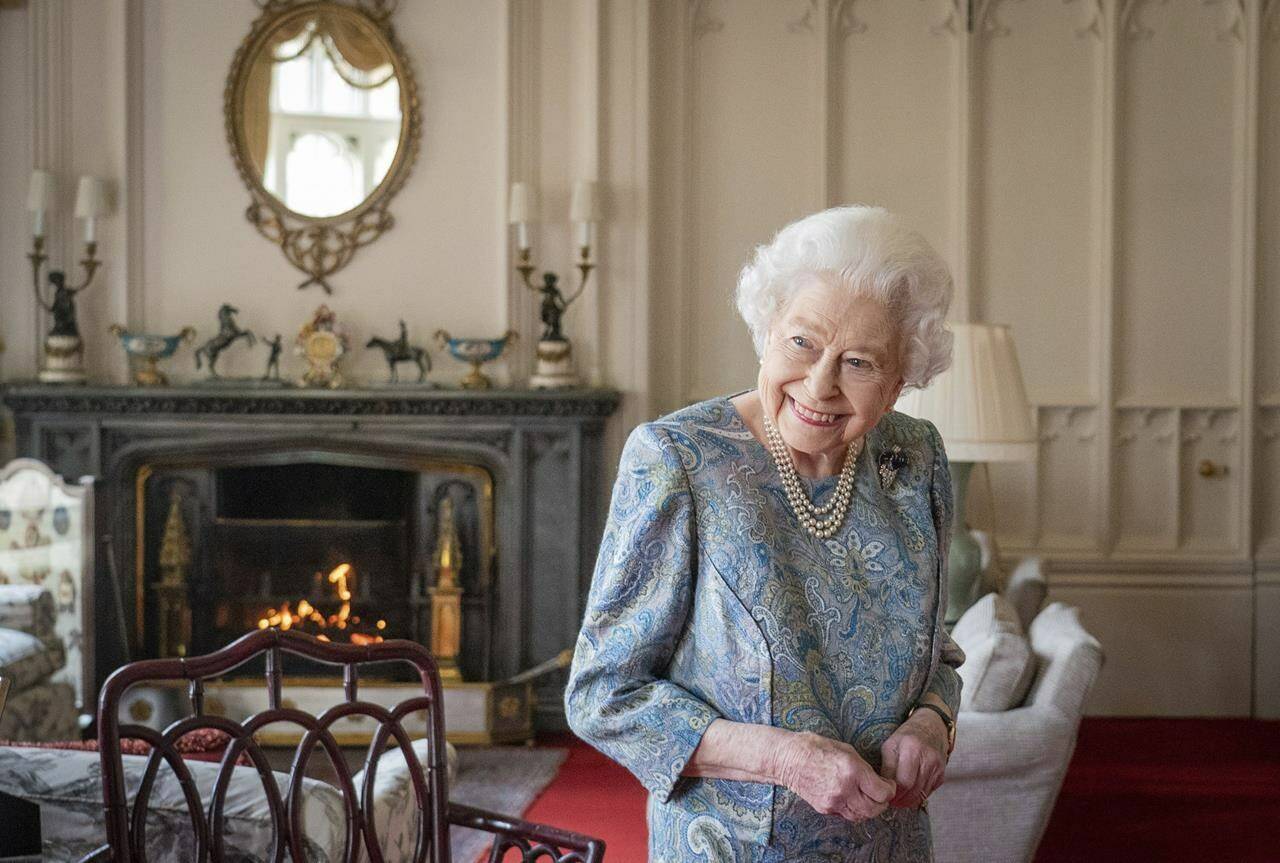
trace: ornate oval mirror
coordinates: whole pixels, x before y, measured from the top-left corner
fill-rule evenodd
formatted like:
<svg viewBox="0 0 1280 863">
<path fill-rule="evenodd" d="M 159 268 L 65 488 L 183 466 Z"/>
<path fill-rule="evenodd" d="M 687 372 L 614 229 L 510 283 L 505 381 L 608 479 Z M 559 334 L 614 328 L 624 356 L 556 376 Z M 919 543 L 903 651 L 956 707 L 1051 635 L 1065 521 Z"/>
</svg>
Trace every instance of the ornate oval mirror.
<svg viewBox="0 0 1280 863">
<path fill-rule="evenodd" d="M 262 11 L 232 62 L 224 99 L 226 131 L 235 164 L 253 199 L 245 215 L 262 234 L 280 246 L 291 263 L 309 275 L 299 288 L 317 284 L 332 294 L 327 278 L 347 264 L 358 248 L 374 241 L 395 223 L 387 205 L 405 181 L 416 157 L 421 123 L 415 83 L 405 55 L 389 22 L 395 0 L 356 0 L 352 6 L 333 0 L 258 0 Z"/>
</svg>

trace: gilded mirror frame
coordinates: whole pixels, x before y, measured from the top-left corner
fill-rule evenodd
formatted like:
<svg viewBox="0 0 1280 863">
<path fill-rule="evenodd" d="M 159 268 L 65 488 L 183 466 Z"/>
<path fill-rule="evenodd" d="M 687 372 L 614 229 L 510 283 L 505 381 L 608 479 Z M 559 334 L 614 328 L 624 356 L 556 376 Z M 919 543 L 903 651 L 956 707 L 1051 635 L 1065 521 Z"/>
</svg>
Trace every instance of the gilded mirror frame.
<svg viewBox="0 0 1280 863">
<path fill-rule="evenodd" d="M 358 249 L 375 241 L 396 223 L 388 205 L 405 183 L 416 160 L 420 144 L 422 116 L 416 82 L 406 54 L 389 21 L 399 0 L 254 0 L 262 11 L 234 56 L 224 91 L 225 134 L 236 169 L 252 197 L 245 217 L 263 236 L 280 247 L 289 262 L 309 277 L 298 285 L 299 290 L 318 284 L 330 295 L 333 291 L 328 279 L 349 263 Z M 249 154 L 244 125 L 245 92 L 252 62 L 273 33 L 286 22 L 320 12 L 368 25 L 384 42 L 400 87 L 401 127 L 396 154 L 386 174 L 361 204 L 342 213 L 327 217 L 307 216 L 291 210 L 266 187 Z"/>
</svg>

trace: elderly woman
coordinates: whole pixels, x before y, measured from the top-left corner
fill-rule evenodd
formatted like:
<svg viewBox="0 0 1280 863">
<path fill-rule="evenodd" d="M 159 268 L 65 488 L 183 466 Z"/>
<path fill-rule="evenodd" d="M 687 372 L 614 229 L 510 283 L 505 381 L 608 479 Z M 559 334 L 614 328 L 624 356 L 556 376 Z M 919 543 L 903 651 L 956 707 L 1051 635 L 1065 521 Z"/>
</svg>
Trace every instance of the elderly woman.
<svg viewBox="0 0 1280 863">
<path fill-rule="evenodd" d="M 943 323 L 952 287 L 947 268 L 924 239 L 881 208 L 851 207 L 823 211 L 785 227 L 740 274 L 736 298 L 761 360 L 756 389 L 695 404 L 635 430 L 626 445 L 566 695 L 568 720 L 577 734 L 632 771 L 649 790 L 650 861 L 688 861 L 920 861 L 932 858 L 926 798 L 943 780 L 959 698 L 961 653 L 942 627 L 951 499 L 947 459 L 935 427 L 891 410 L 903 386 L 923 387 L 950 362 L 951 336 Z"/>
</svg>

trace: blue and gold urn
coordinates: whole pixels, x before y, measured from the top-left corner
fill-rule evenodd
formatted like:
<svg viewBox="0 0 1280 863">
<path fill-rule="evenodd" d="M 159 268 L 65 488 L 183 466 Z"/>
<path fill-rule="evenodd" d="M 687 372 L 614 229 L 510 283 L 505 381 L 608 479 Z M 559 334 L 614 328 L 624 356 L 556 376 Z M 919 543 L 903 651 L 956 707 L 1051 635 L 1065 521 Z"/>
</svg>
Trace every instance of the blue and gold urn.
<svg viewBox="0 0 1280 863">
<path fill-rule="evenodd" d="M 509 330 L 497 339 L 469 338 L 452 338 L 447 331 L 440 329 L 435 334 L 435 338 L 442 343 L 453 358 L 472 364 L 472 370 L 460 383 L 464 389 L 488 389 L 492 387 L 492 381 L 480 371 L 482 364 L 499 358 L 507 346 L 518 338 L 517 331 Z"/>
<path fill-rule="evenodd" d="M 109 331 L 119 339 L 127 355 L 132 359 L 138 359 L 144 361 L 134 370 L 134 381 L 141 386 L 163 386 L 169 383 L 168 378 L 158 369 L 158 361 L 172 355 L 183 342 L 190 342 L 195 338 L 196 332 L 194 328 L 186 327 L 177 334 L 170 336 L 130 332 L 120 325 L 114 324 L 109 327 Z"/>
</svg>

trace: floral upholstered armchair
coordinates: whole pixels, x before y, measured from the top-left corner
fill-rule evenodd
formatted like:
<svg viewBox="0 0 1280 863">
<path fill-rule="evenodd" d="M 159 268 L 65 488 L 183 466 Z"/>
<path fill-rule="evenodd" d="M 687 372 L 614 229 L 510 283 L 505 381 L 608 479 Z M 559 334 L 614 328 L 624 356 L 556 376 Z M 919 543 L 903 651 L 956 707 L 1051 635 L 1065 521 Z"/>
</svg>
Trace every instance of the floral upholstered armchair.
<svg viewBox="0 0 1280 863">
<path fill-rule="evenodd" d="M 93 525 L 91 479 L 68 485 L 42 462 L 19 458 L 0 469 L 0 674 L 12 680 L 4 714 L 0 718 L 0 738 L 34 740 L 66 739 L 78 736 L 78 726 L 93 713 L 95 700 L 92 643 Z"/>
</svg>

